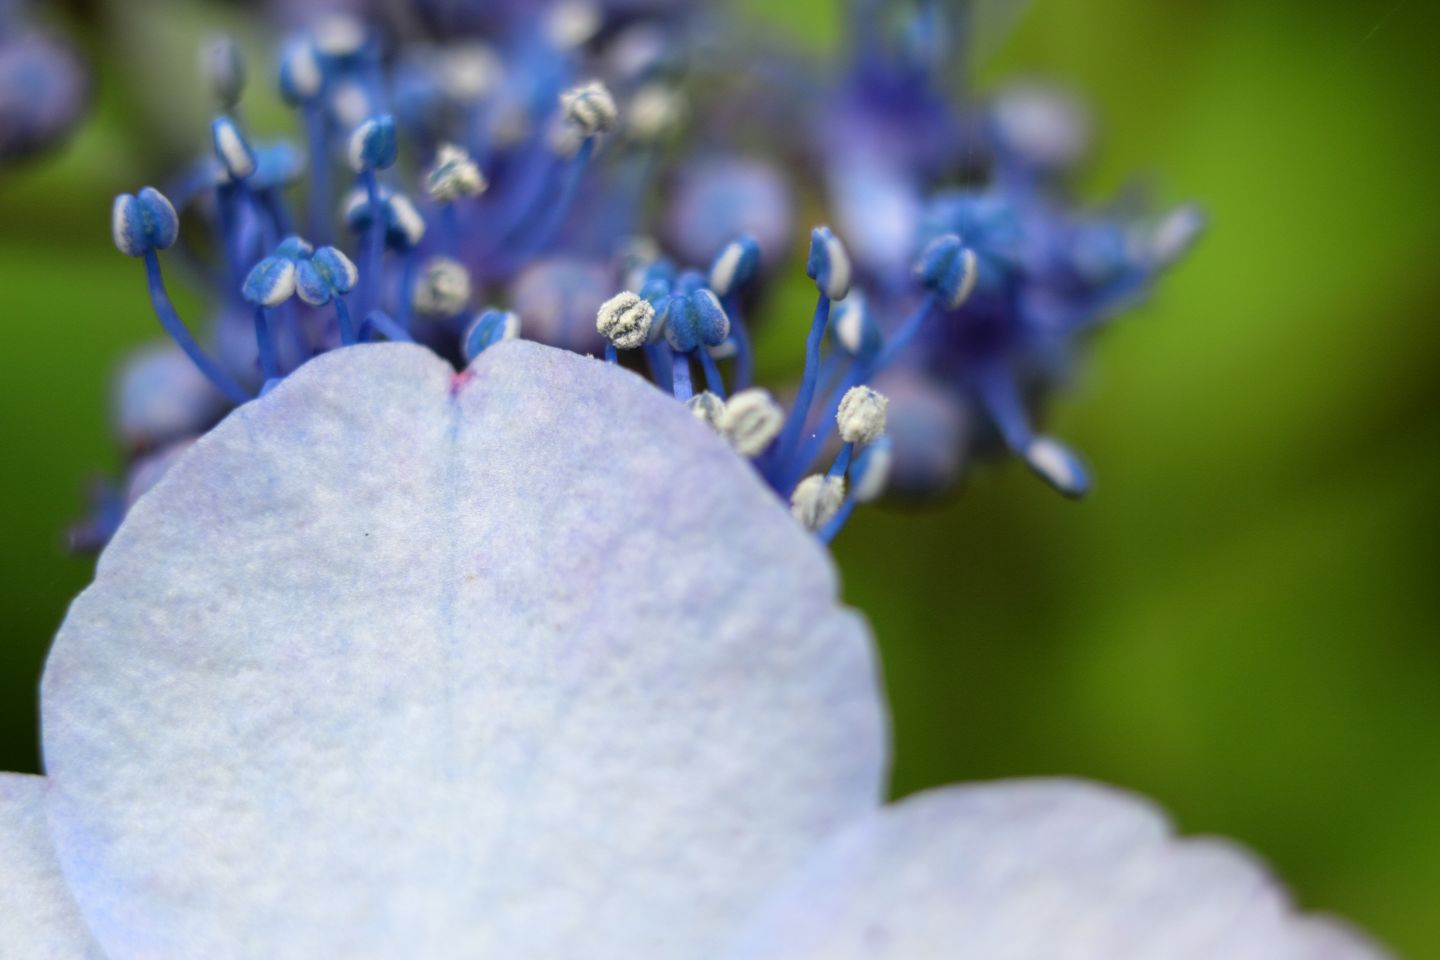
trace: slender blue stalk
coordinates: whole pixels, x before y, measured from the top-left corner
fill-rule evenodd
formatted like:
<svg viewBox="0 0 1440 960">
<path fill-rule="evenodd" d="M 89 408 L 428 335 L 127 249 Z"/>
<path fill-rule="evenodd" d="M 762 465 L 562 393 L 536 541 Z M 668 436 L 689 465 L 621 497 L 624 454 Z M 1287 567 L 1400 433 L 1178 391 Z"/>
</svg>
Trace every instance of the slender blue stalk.
<svg viewBox="0 0 1440 960">
<path fill-rule="evenodd" d="M 362 325 L 360 336 L 360 340 L 369 340 L 372 333 L 378 333 L 391 341 L 404 342 L 413 342 L 413 337 L 381 310 L 370 311 Z"/>
<path fill-rule="evenodd" d="M 542 214 L 538 225 L 519 245 L 510 258 L 521 261 L 528 259 L 545 248 L 561 225 L 565 216 L 570 210 L 582 179 L 596 148 L 596 137 L 587 137 L 576 156 L 569 165 L 558 197 L 549 203 Z"/>
<path fill-rule="evenodd" d="M 731 321 L 731 336 L 735 343 L 736 349 L 733 374 L 734 388 L 738 391 L 748 388 L 753 381 L 753 346 L 750 339 L 747 326 L 741 312 L 737 296 L 733 293 L 725 298 L 725 309 Z"/>
<path fill-rule="evenodd" d="M 386 211 L 382 208 L 378 181 L 375 171 L 367 168 L 360 176 L 365 190 L 371 215 L 371 222 L 367 239 L 365 266 L 362 270 L 363 288 L 362 304 L 367 312 L 378 307 L 379 287 L 386 226 Z"/>
<path fill-rule="evenodd" d="M 348 307 L 343 296 L 336 296 L 333 301 L 342 345 L 348 346 L 357 343 L 356 333 Z"/>
<path fill-rule="evenodd" d="M 842 447 L 834 462 L 828 471 L 827 476 L 834 478 L 843 476 L 849 468 L 854 452 L 854 444 L 846 442 Z"/>
<path fill-rule="evenodd" d="M 330 244 L 331 204 L 329 177 L 330 157 L 327 136 L 326 118 L 317 97 L 304 105 L 304 115 L 309 144 L 311 170 L 308 219 L 309 223 L 308 236 L 317 245 Z"/>
<path fill-rule="evenodd" d="M 618 363 L 618 354 L 616 348 L 612 342 L 607 341 L 605 348 L 605 359 L 607 363 L 614 364 Z"/>
<path fill-rule="evenodd" d="M 673 353 L 672 374 L 673 393 L 676 399 L 683 402 L 690 399 L 693 395 L 693 390 L 690 367 L 688 358 L 685 354 Z"/>
<path fill-rule="evenodd" d="M 250 394 L 241 387 L 208 356 L 195 340 L 178 316 L 165 289 L 156 251 L 150 250 L 144 255 L 150 299 L 154 310 L 163 328 L 209 381 L 234 404 L 242 404 L 251 399 Z"/>
<path fill-rule="evenodd" d="M 268 311 L 264 306 L 257 304 L 253 308 L 254 323 L 260 363 L 263 376 L 267 382 L 279 376 L 279 367 Z"/>
<path fill-rule="evenodd" d="M 791 469 L 791 461 L 802 430 L 808 418 L 815 391 L 820 364 L 820 354 L 824 332 L 828 324 L 830 309 L 830 299 L 820 293 L 806 344 L 805 362 L 801 385 L 773 452 L 769 473 L 774 478 L 785 476 Z"/>
<path fill-rule="evenodd" d="M 982 365 L 975 373 L 974 381 L 980 401 L 1008 447 L 1014 452 L 1023 454 L 1033 439 L 1033 433 L 1025 409 L 1014 380 L 994 363 Z"/>
<path fill-rule="evenodd" d="M 440 212 L 442 229 L 443 245 L 446 255 L 454 259 L 459 259 L 460 245 L 460 228 L 457 204 L 453 202 L 446 202 L 441 204 Z"/>
<path fill-rule="evenodd" d="M 644 350 L 650 375 L 655 384 L 662 389 L 667 389 L 671 388 L 673 381 L 672 367 L 674 362 L 672 352 L 662 343 L 645 345 Z"/>
<path fill-rule="evenodd" d="M 845 525 L 855 509 L 857 503 L 853 497 L 847 497 L 836 514 L 826 526 L 821 529 L 817 535 L 822 543 L 827 544 L 831 543 L 835 537 Z"/>
<path fill-rule="evenodd" d="M 826 405 L 826 412 L 815 433 L 805 443 L 794 463 L 791 476 L 797 479 L 806 466 L 815 460 L 835 427 L 835 418 L 844 395 L 851 388 L 868 381 L 888 367 L 915 338 L 938 304 L 938 298 L 932 295 L 926 298 L 901 325 L 876 356 L 869 361 L 855 361 L 848 372 L 832 392 Z"/>
<path fill-rule="evenodd" d="M 419 262 L 418 250 L 412 249 L 406 252 L 400 277 L 399 300 L 396 312 L 396 320 L 403 329 L 413 332 L 413 304 L 415 280 Z"/>
<path fill-rule="evenodd" d="M 706 347 L 702 345 L 694 351 L 699 360 L 705 375 L 708 390 L 722 399 L 726 399 L 726 394 L 724 382 L 717 364 Z"/>
</svg>

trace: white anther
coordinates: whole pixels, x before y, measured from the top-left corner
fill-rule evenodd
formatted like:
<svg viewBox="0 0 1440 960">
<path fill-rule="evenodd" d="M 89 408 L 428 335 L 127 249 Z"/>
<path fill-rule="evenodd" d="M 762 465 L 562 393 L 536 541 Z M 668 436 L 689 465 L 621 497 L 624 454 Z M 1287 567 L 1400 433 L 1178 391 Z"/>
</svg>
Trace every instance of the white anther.
<svg viewBox="0 0 1440 960">
<path fill-rule="evenodd" d="M 352 129 L 364 122 L 372 113 L 370 99 L 364 88 L 357 82 L 346 80 L 334 84 L 330 96 L 330 107 L 339 126 Z"/>
<path fill-rule="evenodd" d="M 831 521 L 843 505 L 845 494 L 845 482 L 843 477 L 814 474 L 803 479 L 791 494 L 791 515 L 808 530 L 818 531 Z"/>
<path fill-rule="evenodd" d="M 1186 205 L 1168 212 L 1155 227 L 1149 238 L 1148 251 L 1151 262 L 1160 267 L 1168 267 L 1178 260 L 1185 254 L 1205 227 L 1205 217 L 1197 207 Z"/>
<path fill-rule="evenodd" d="M 1078 471 L 1078 464 L 1073 455 L 1063 444 L 1051 438 L 1041 436 L 1031 441 L 1024 454 L 1026 461 L 1031 468 L 1057 489 L 1066 492 L 1079 492 L 1083 490 L 1085 479 Z"/>
<path fill-rule="evenodd" d="M 707 390 L 693 396 L 685 403 L 694 417 L 718 432 L 721 428 L 721 424 L 726 408 L 725 402 L 716 394 Z"/>
<path fill-rule="evenodd" d="M 742 455 L 754 457 L 763 452 L 778 435 L 783 426 L 785 418 L 784 412 L 769 392 L 760 388 L 750 388 L 736 393 L 727 401 L 720 425 L 721 432 Z"/>
<path fill-rule="evenodd" d="M 847 248 L 837 236 L 831 236 L 824 242 L 829 260 L 829 281 L 824 292 L 830 300 L 843 300 L 848 293 L 851 285 L 852 267 Z"/>
<path fill-rule="evenodd" d="M 712 266 L 707 283 L 712 289 L 727 296 L 734 286 L 736 273 L 745 255 L 745 248 L 740 243 L 729 243 L 723 250 Z"/>
<path fill-rule="evenodd" d="M 436 162 L 427 179 L 427 187 L 430 197 L 438 202 L 453 202 L 460 199 L 480 196 L 488 187 L 488 182 L 467 151 L 452 144 L 445 143 L 440 145 L 437 151 Z"/>
<path fill-rule="evenodd" d="M 608 131 L 614 126 L 618 118 L 618 110 L 614 100 L 608 89 L 598 81 L 591 82 L 569 89 L 560 95 L 564 118 L 587 137 Z"/>
<path fill-rule="evenodd" d="M 831 319 L 836 339 L 844 351 L 852 356 L 859 355 L 865 345 L 866 323 L 868 306 L 864 293 L 859 290 L 852 290 L 844 300 L 833 305 Z"/>
<path fill-rule="evenodd" d="M 893 450 L 889 443 L 882 442 L 868 446 L 864 462 L 864 471 L 857 477 L 853 466 L 850 474 L 853 480 L 851 496 L 858 503 L 869 503 L 879 498 L 887 488 L 893 464 Z"/>
<path fill-rule="evenodd" d="M 363 23 L 355 17 L 342 14 L 333 14 L 323 18 L 314 28 L 312 32 L 316 48 L 324 54 L 335 57 L 345 57 L 358 52 L 363 46 L 366 40 L 366 29 Z"/>
<path fill-rule="evenodd" d="M 413 247 L 420 243 L 426 231 L 425 221 L 409 198 L 399 193 L 388 198 L 388 208 L 394 224 L 403 235 L 408 246 Z"/>
<path fill-rule="evenodd" d="M 841 438 L 846 443 L 865 444 L 870 443 L 885 432 L 888 398 L 867 386 L 861 385 L 852 388 L 844 395 L 837 411 L 836 418 Z"/>
<path fill-rule="evenodd" d="M 302 41 L 291 45 L 286 54 L 286 60 L 289 71 L 290 83 L 296 96 L 302 100 L 307 100 L 315 96 L 321 91 L 324 77 L 312 43 Z"/>
<path fill-rule="evenodd" d="M 439 70 L 441 87 L 447 95 L 463 103 L 482 99 L 497 88 L 503 76 L 503 68 L 500 58 L 489 46 L 477 42 L 451 47 L 443 52 Z"/>
<path fill-rule="evenodd" d="M 611 298 L 601 305 L 597 313 L 596 326 L 598 331 L 618 349 L 634 349 L 646 344 L 655 318 L 654 306 L 634 292 L 624 291 Z"/>
<path fill-rule="evenodd" d="M 993 103 L 991 115 L 1005 145 L 1025 159 L 1051 169 L 1064 168 L 1079 160 L 1088 148 L 1090 137 L 1089 120 L 1080 102 L 1064 91 L 1034 83 L 1025 83 L 1003 90 Z"/>
<path fill-rule="evenodd" d="M 589 42 L 599 30 L 602 24 L 601 12 L 594 3 L 583 0 L 563 0 L 551 10 L 545 22 L 546 35 L 554 46 L 563 50 L 577 48 Z"/>
<path fill-rule="evenodd" d="M 421 275 L 413 293 L 413 303 L 416 311 L 425 316 L 448 318 L 460 314 L 468 304 L 471 294 L 471 282 L 469 273 L 461 263 L 448 257 L 436 256 L 426 261 L 422 267 Z"/>
<path fill-rule="evenodd" d="M 963 267 L 962 278 L 947 305 L 950 310 L 957 309 L 967 301 L 973 292 L 978 280 L 978 261 L 974 250 L 967 247 L 961 251 Z"/>
<path fill-rule="evenodd" d="M 254 174 L 256 167 L 255 157 L 242 138 L 238 129 L 233 123 L 221 123 L 215 129 L 215 147 L 224 167 L 231 177 L 238 180 L 243 180 Z"/>
<path fill-rule="evenodd" d="M 630 101 L 627 113 L 627 127 L 630 134 L 638 140 L 647 141 L 659 140 L 675 130 L 685 118 L 686 104 L 684 96 L 664 84 L 655 83 L 647 85 L 636 92 Z"/>
</svg>

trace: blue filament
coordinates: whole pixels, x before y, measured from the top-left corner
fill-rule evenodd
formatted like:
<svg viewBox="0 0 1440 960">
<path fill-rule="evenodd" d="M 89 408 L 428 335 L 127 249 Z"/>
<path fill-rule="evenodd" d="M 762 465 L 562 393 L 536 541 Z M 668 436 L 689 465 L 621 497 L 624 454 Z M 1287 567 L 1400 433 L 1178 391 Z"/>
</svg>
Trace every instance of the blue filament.
<svg viewBox="0 0 1440 960">
<path fill-rule="evenodd" d="M 216 364 L 200 347 L 178 316 L 165 289 L 157 255 L 153 249 L 144 254 L 149 293 L 154 310 L 164 329 L 195 365 L 219 391 L 235 404 L 242 404 L 251 399 L 250 395 Z"/>
</svg>

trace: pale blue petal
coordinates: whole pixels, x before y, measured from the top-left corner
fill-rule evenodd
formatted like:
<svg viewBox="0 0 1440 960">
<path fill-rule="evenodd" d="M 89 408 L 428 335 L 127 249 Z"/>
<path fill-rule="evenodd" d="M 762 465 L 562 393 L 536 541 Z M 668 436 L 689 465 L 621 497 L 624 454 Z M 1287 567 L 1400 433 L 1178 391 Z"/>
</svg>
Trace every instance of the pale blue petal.
<svg viewBox="0 0 1440 960">
<path fill-rule="evenodd" d="M 52 846 L 44 811 L 45 779 L 37 776 L 0 773 L 0 957 L 28 960 L 102 960 L 103 956 L 94 944 L 66 886 Z"/>
<path fill-rule="evenodd" d="M 1139 798 L 1081 781 L 1031 780 L 942 789 L 910 798 L 845 829 L 775 895 L 751 922 L 730 955 L 733 960 L 1159 960 L 1380 960 L 1382 951 L 1336 925 L 1295 915 L 1283 891 L 1246 852 L 1222 840 L 1174 840 L 1163 815 Z"/>
<path fill-rule="evenodd" d="M 624 369 L 522 341 L 492 346 L 461 379 L 424 349 L 398 344 L 353 347 L 319 357 L 201 439 L 135 507 L 61 630 L 43 681 L 43 720 L 57 845 L 84 912 L 112 958 L 188 957 L 664 960 L 702 956 L 826 835 L 877 806 L 883 780 L 885 723 L 865 625 L 837 604 L 831 563 L 738 457 L 681 406 Z"/>
</svg>

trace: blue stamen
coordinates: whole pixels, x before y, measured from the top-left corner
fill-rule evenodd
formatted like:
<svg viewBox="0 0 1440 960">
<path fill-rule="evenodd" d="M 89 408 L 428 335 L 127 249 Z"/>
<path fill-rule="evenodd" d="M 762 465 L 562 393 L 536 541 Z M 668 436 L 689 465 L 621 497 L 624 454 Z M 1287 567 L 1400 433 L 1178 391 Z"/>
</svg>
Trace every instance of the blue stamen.
<svg viewBox="0 0 1440 960">
<path fill-rule="evenodd" d="M 699 359 L 704 372 L 708 389 L 722 400 L 726 397 L 725 385 L 717 364 L 707 348 L 703 344 L 693 352 Z"/>
<path fill-rule="evenodd" d="M 672 351 L 672 374 L 673 394 L 676 399 L 683 402 L 689 399 L 693 394 L 693 389 L 689 361 L 687 355 Z"/>
<path fill-rule="evenodd" d="M 359 176 L 366 195 L 371 217 L 367 239 L 362 300 L 367 311 L 378 306 L 378 300 L 386 226 L 387 212 L 381 202 L 378 179 L 373 169 L 366 169 Z"/>
<path fill-rule="evenodd" d="M 781 434 L 772 454 L 770 475 L 775 479 L 789 475 L 792 456 L 808 416 L 814 396 L 820 365 L 820 351 L 829 318 L 831 300 L 823 291 L 818 297 L 810 331 L 807 337 L 804 369 L 800 387 Z"/>
<path fill-rule="evenodd" d="M 157 255 L 152 248 L 143 253 L 146 269 L 149 294 L 156 315 L 167 333 L 217 389 L 235 404 L 243 404 L 252 398 L 203 351 L 178 316 L 165 289 Z"/>
<path fill-rule="evenodd" d="M 256 304 L 253 309 L 254 322 L 261 369 L 265 382 L 278 378 L 280 371 L 270 322 L 269 311 L 262 305 Z"/>
<path fill-rule="evenodd" d="M 374 310 L 369 313 L 362 325 L 359 336 L 362 342 L 371 339 L 371 334 L 377 333 L 392 341 L 409 343 L 414 341 L 412 336 L 381 310 Z"/>
<path fill-rule="evenodd" d="M 342 344 L 348 346 L 356 343 L 357 339 L 349 309 L 343 296 L 336 296 L 333 300 Z"/>
</svg>

